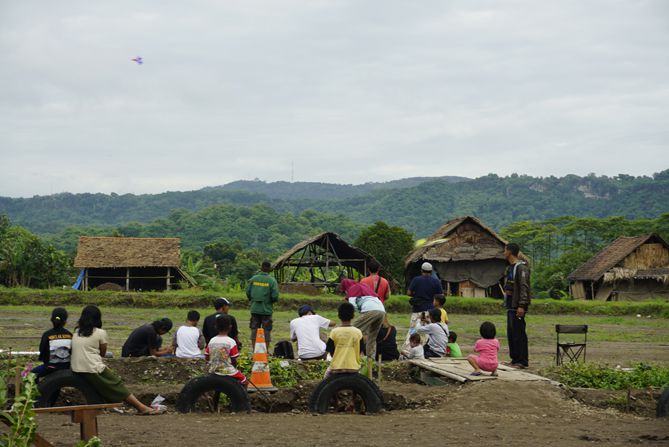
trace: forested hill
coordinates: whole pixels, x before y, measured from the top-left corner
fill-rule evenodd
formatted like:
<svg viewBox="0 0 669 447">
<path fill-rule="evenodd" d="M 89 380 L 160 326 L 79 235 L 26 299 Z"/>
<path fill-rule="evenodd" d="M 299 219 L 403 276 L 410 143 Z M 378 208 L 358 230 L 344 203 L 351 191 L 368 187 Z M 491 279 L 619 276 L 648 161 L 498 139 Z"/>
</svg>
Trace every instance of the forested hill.
<svg viewBox="0 0 669 447">
<path fill-rule="evenodd" d="M 0 214 L 5 213 L 16 223 L 40 233 L 57 233 L 69 225 L 107 226 L 139 222 L 149 222 L 168 215 L 171 210 L 178 208 L 194 211 L 218 204 L 249 205 L 265 204 L 280 212 L 300 213 L 308 209 L 344 215 L 358 223 L 370 223 L 380 220 L 407 228 L 418 236 L 427 235 L 450 218 L 471 213 L 495 228 L 520 220 L 541 220 L 565 215 L 600 217 L 618 215 L 630 218 L 653 217 L 669 211 L 669 169 L 649 177 L 635 177 L 623 175 L 612 177 L 590 175 L 540 178 L 514 175 L 506 177 L 491 175 L 467 181 L 456 181 L 452 178 L 407 179 L 394 185 L 368 184 L 369 191 L 360 192 L 361 185 L 334 185 L 307 183 L 292 183 L 236 182 L 230 185 L 186 192 L 169 192 L 153 195 L 60 194 L 23 199 L 0 198 Z"/>
</svg>

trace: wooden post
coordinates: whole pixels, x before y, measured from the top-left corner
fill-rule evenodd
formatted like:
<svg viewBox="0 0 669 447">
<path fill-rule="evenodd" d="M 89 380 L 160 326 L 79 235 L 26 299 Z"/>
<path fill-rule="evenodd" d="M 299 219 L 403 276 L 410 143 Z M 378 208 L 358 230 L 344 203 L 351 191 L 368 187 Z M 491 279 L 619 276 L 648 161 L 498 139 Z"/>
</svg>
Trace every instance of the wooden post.
<svg viewBox="0 0 669 447">
<path fill-rule="evenodd" d="M 171 290 L 171 282 L 170 278 L 171 272 L 171 268 L 169 267 L 167 267 L 167 271 L 166 286 L 166 290 Z"/>
<path fill-rule="evenodd" d="M 96 416 L 99 410 L 92 409 L 85 409 L 87 410 L 74 411 L 72 414 L 72 422 L 79 423 L 80 425 L 80 434 L 81 440 L 86 441 L 90 440 L 93 436 L 97 436 L 98 433 L 97 420 Z"/>
<path fill-rule="evenodd" d="M 126 269 L 126 280 L 125 291 L 128 292 L 129 292 L 130 280 L 130 269 L 128 266 Z"/>
<path fill-rule="evenodd" d="M 88 268 L 85 268 L 84 283 L 84 290 L 87 291 L 89 290 L 88 277 Z"/>
</svg>

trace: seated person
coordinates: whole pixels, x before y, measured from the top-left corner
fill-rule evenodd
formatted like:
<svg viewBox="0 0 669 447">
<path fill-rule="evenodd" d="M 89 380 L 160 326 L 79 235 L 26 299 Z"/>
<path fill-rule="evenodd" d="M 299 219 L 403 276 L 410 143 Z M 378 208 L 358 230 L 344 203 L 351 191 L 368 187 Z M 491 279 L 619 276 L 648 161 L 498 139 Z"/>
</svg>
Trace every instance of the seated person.
<svg viewBox="0 0 669 447">
<path fill-rule="evenodd" d="M 216 320 L 216 325 L 218 330 L 218 334 L 210 340 L 205 350 L 205 357 L 209 362 L 209 374 L 215 374 L 229 376 L 239 381 L 242 386 L 248 387 L 248 379 L 236 368 L 237 360 L 239 353 L 236 342 L 228 335 L 231 328 L 231 319 L 229 315 L 221 314 Z"/>
<path fill-rule="evenodd" d="M 362 332 L 357 328 L 352 326 L 351 323 L 355 313 L 354 306 L 348 302 L 343 302 L 338 308 L 338 316 L 341 321 L 341 326 L 334 328 L 331 332 L 327 344 L 327 350 L 332 356 L 332 361 L 328 369 L 325 374 L 326 378 L 335 373 L 356 373 L 360 370 L 361 364 L 361 346 L 363 339 Z"/>
<path fill-rule="evenodd" d="M 428 338 L 427 342 L 424 346 L 424 354 L 425 358 L 442 357 L 446 355 L 446 346 L 448 342 L 448 326 L 440 321 L 441 319 L 441 314 L 440 309 L 434 308 L 429 311 L 430 320 L 428 323 L 425 319 L 421 320 L 421 325 L 415 327 L 415 332 L 419 334 L 427 334 Z"/>
<path fill-rule="evenodd" d="M 133 331 L 124 344 L 122 348 L 122 357 L 163 356 L 172 355 L 172 347 L 168 346 L 161 349 L 162 340 L 162 336 L 171 330 L 172 326 L 172 321 L 166 317 L 148 324 L 143 325 Z"/>
<path fill-rule="evenodd" d="M 402 351 L 401 360 L 407 360 L 416 359 L 414 360 L 424 359 L 424 351 L 423 347 L 421 343 L 421 336 L 417 333 L 412 333 L 409 338 L 409 344 L 410 348 Z"/>
<path fill-rule="evenodd" d="M 68 318 L 68 312 L 63 308 L 54 308 L 51 316 L 51 320 L 53 328 L 44 332 L 41 338 L 39 349 L 39 359 L 43 364 L 33 368 L 31 372 L 35 374 L 40 378 L 60 369 L 70 369 L 70 363 L 72 333 L 64 328 Z"/>
<path fill-rule="evenodd" d="M 380 330 L 377 336 L 377 361 L 379 358 L 383 361 L 397 360 L 399 357 L 396 338 L 397 336 L 397 332 L 395 327 L 391 325 L 386 317 Z"/>
<path fill-rule="evenodd" d="M 216 318 L 222 314 L 229 315 L 231 319 L 231 329 L 228 335 L 236 341 L 238 349 L 242 350 L 242 344 L 238 337 L 238 326 L 235 317 L 229 314 L 229 311 L 232 304 L 229 300 L 223 297 L 215 298 L 213 305 L 215 309 L 215 313 L 206 317 L 203 324 L 202 332 L 205 338 L 205 342 L 208 343 L 210 339 L 217 335 L 218 331 L 216 327 Z"/>
<path fill-rule="evenodd" d="M 449 331 L 449 335 L 447 347 L 447 351 L 446 355 L 450 357 L 462 357 L 461 350 L 457 341 L 457 334 L 453 331 Z"/>
<path fill-rule="evenodd" d="M 173 338 L 172 345 L 173 351 L 177 358 L 205 358 L 201 351 L 206 345 L 204 336 L 197 327 L 200 317 L 199 312 L 192 310 L 187 313 L 187 319 L 184 325 L 179 327 Z"/>
<path fill-rule="evenodd" d="M 299 317 L 290 321 L 290 335 L 291 341 L 297 341 L 298 347 L 298 358 L 304 361 L 313 360 L 325 360 L 327 356 L 326 345 L 320 338 L 320 330 L 335 326 L 336 323 L 316 314 L 310 305 L 303 305 L 298 310 Z"/>
<path fill-rule="evenodd" d="M 439 309 L 441 313 L 441 320 L 439 320 L 443 323 L 448 324 L 448 315 L 445 309 L 444 310 L 445 300 L 445 295 L 443 294 L 436 294 L 433 298 L 433 303 L 434 307 Z"/>
</svg>

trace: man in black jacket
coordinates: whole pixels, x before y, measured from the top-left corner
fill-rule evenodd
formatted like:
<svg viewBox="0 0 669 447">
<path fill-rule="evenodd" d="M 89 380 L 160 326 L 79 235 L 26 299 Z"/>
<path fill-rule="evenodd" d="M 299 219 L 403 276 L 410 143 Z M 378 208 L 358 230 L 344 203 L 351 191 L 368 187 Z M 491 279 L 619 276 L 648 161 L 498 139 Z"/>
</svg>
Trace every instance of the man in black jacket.
<svg viewBox="0 0 669 447">
<path fill-rule="evenodd" d="M 520 250 L 518 245 L 514 243 L 506 244 L 504 255 L 509 264 L 506 269 L 504 285 L 505 297 L 505 306 L 507 310 L 507 334 L 511 361 L 509 366 L 519 369 L 523 369 L 529 367 L 528 343 L 525 318 L 531 299 L 530 294 L 530 272 L 527 263 L 518 258 Z"/>
<path fill-rule="evenodd" d="M 216 321 L 217 317 L 223 314 L 230 316 L 231 320 L 231 327 L 228 335 L 236 341 L 238 350 L 241 350 L 242 345 L 239 340 L 238 335 L 238 328 L 236 320 L 233 316 L 228 314 L 231 304 L 229 300 L 222 297 L 220 297 L 215 299 L 213 304 L 216 312 L 213 314 L 206 317 L 203 323 L 203 333 L 207 345 L 212 337 L 218 335 L 218 330 L 216 327 Z"/>
</svg>

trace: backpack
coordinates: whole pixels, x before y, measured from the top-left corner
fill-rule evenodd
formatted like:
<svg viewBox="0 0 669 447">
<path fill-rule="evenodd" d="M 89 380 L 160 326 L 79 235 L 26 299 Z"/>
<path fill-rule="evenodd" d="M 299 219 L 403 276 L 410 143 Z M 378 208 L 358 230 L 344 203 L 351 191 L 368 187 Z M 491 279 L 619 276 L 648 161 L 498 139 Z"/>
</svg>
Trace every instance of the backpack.
<svg viewBox="0 0 669 447">
<path fill-rule="evenodd" d="M 291 342 L 286 340 L 276 342 L 274 349 L 273 356 L 278 358 L 293 359 L 295 358 L 294 350 L 293 346 Z"/>
</svg>

